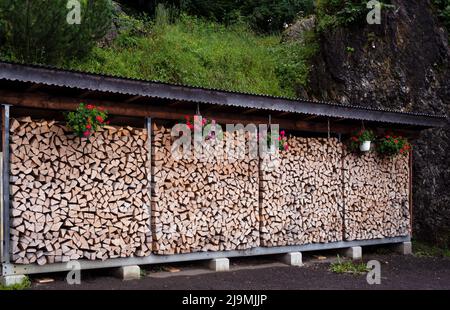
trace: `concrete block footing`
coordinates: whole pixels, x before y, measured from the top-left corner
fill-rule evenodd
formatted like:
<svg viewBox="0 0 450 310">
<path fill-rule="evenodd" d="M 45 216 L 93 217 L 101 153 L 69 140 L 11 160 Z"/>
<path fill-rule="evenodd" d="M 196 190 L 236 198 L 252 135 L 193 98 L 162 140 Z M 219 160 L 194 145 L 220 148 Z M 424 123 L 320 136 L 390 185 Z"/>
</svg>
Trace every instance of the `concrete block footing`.
<svg viewBox="0 0 450 310">
<path fill-rule="evenodd" d="M 13 285 L 22 283 L 26 277 L 25 275 L 7 275 L 5 276 L 0 276 L 0 284 L 4 286 L 11 286 Z"/>
<path fill-rule="evenodd" d="M 346 248 L 341 250 L 341 254 L 353 260 L 358 260 L 362 259 L 362 247 L 358 246 L 354 246 L 356 247 L 352 247 Z"/>
<path fill-rule="evenodd" d="M 402 255 L 412 255 L 412 243 L 410 242 L 401 242 L 403 243 L 396 244 L 394 247 L 397 253 L 401 254 Z"/>
<path fill-rule="evenodd" d="M 219 272 L 224 271 L 228 271 L 229 269 L 229 259 L 227 258 L 214 258 L 216 259 L 211 259 L 208 263 L 209 270 L 210 269 Z"/>
<path fill-rule="evenodd" d="M 290 252 L 280 256 L 280 260 L 284 263 L 291 266 L 303 266 L 302 257 L 302 253 L 300 252 Z"/>
<path fill-rule="evenodd" d="M 115 276 L 123 280 L 133 280 L 140 279 L 141 274 L 140 271 L 141 271 L 139 266 L 135 265 L 131 266 L 124 266 L 116 268 L 115 267 L 114 274 Z"/>
</svg>

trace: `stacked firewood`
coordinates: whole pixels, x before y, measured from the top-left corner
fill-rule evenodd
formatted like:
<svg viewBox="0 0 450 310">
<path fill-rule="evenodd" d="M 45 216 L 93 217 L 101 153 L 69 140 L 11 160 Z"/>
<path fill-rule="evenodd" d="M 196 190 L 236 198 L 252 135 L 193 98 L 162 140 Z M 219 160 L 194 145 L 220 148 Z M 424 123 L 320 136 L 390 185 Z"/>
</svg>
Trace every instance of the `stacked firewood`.
<svg viewBox="0 0 450 310">
<path fill-rule="evenodd" d="M 227 139 L 233 138 L 237 134 L 224 133 L 223 141 L 213 139 L 203 144 L 205 149 L 202 157 L 196 158 L 192 153 L 188 153 L 182 158 L 177 158 L 172 155 L 171 151 L 174 140 L 171 136 L 170 129 L 154 126 L 153 131 L 153 139 L 152 174 L 154 183 L 152 203 L 152 223 L 154 250 L 155 254 L 171 254 L 204 251 L 217 251 L 246 249 L 259 246 L 258 167 L 258 158 L 250 158 L 247 147 L 244 158 L 239 158 L 237 154 L 222 152 Z"/>
<path fill-rule="evenodd" d="M 96 133 L 90 138 L 90 142 L 71 135 L 65 127 L 53 121 L 38 121 L 27 118 L 11 120 L 11 176 L 10 180 L 11 198 L 11 249 L 13 261 L 18 264 L 45 264 L 79 259 L 102 260 L 112 258 L 149 255 L 151 250 L 148 179 L 147 138 L 146 130 L 140 129 L 107 126 Z"/>
<path fill-rule="evenodd" d="M 375 153 L 360 155 L 349 153 L 345 156 L 345 216 L 345 240 L 359 240 L 401 236 L 409 235 L 410 226 L 409 199 L 409 172 L 408 157 L 401 155 L 393 157 L 381 157 Z"/>
<path fill-rule="evenodd" d="M 278 159 L 268 156 L 261 160 L 261 191 L 260 195 L 261 215 L 261 242 L 263 246 L 277 246 L 338 241 L 342 240 L 342 152 L 342 145 L 335 139 L 288 137 L 289 150 L 280 152 L 279 162 L 274 167 L 273 163 Z"/>
</svg>

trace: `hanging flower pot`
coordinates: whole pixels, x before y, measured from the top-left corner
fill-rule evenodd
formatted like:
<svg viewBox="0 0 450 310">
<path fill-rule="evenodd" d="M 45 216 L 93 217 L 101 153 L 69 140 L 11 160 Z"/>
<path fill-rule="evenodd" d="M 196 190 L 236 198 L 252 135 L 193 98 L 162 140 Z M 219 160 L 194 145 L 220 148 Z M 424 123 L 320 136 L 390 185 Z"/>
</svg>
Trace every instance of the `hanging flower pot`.
<svg viewBox="0 0 450 310">
<path fill-rule="evenodd" d="M 369 152 L 371 149 L 371 143 L 375 138 L 375 134 L 370 130 L 363 129 L 355 133 L 352 137 L 351 136 L 349 148 L 353 151 L 355 152 L 359 150 L 361 152 L 366 153 L 364 152 Z"/>
<path fill-rule="evenodd" d="M 361 152 L 369 152 L 371 148 L 371 141 L 363 141 L 362 143 L 361 141 L 359 148 Z"/>
<path fill-rule="evenodd" d="M 109 123 L 106 119 L 108 118 L 108 112 L 102 108 L 91 105 L 85 105 L 84 103 L 80 103 L 76 111 L 73 111 L 66 114 L 66 122 L 67 127 L 73 131 L 79 138 L 84 138 L 89 141 L 90 136 L 94 133 L 100 128 Z"/>
<path fill-rule="evenodd" d="M 395 156 L 399 154 L 403 155 L 407 155 L 411 152 L 412 148 L 411 144 L 409 143 L 407 139 L 401 136 L 392 135 L 388 134 L 379 140 L 377 144 L 377 150 L 380 155 L 389 156 Z"/>
</svg>

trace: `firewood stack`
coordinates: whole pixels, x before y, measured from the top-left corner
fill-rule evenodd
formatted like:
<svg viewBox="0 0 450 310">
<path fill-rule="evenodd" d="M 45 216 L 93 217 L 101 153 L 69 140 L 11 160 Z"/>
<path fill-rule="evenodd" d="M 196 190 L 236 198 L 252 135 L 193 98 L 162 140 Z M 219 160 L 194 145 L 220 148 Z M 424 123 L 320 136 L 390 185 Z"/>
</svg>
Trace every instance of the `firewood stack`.
<svg viewBox="0 0 450 310">
<path fill-rule="evenodd" d="M 146 142 L 147 138 L 146 130 L 140 129 L 107 126 L 90 138 L 91 143 L 70 134 L 65 127 L 53 121 L 35 121 L 28 117 L 17 120 L 11 119 L 11 236 L 13 261 L 18 264 L 29 264 L 36 263 L 40 265 L 79 259 L 100 260 L 112 258 L 149 255 L 151 251 L 151 238 L 149 224 L 148 166 Z"/>
<path fill-rule="evenodd" d="M 173 158 L 171 152 L 173 140 L 170 134 L 170 129 L 155 126 L 153 130 L 154 136 L 152 159 L 153 163 L 154 195 L 152 199 L 152 218 L 154 253 L 159 254 L 171 254 L 204 251 L 217 251 L 246 249 L 259 246 L 258 169 L 258 159 L 250 159 L 247 152 L 244 159 L 233 161 L 233 157 L 214 149 L 215 139 L 207 143 L 205 154 L 213 154 L 209 158 L 197 159 L 192 156 L 187 156 L 180 160 Z M 219 148 L 231 137 L 228 133 L 224 133 L 224 141 L 220 143 Z"/>
<path fill-rule="evenodd" d="M 348 152 L 345 158 L 345 235 L 345 240 L 359 240 L 401 236 L 409 235 L 410 225 L 409 202 L 409 172 L 408 157 L 400 155 L 393 158 L 389 157 L 381 157 L 375 153 L 371 153 L 363 155 L 357 155 Z"/>
<path fill-rule="evenodd" d="M 268 247 L 274 246 L 297 245 L 311 243 L 322 243 L 342 240 L 342 204 L 343 200 L 342 193 L 342 145 L 335 139 L 288 137 L 289 150 L 280 152 L 280 163 L 276 169 L 270 169 L 270 162 L 268 158 L 262 158 L 260 202 L 261 206 L 261 244 Z"/>
</svg>

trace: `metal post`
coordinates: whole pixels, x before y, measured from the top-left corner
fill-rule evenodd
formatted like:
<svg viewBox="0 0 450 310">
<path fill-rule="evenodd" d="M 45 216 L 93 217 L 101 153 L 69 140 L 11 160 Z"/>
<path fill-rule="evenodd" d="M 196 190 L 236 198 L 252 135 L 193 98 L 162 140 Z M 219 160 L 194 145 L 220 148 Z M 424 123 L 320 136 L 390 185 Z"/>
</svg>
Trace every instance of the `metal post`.
<svg viewBox="0 0 450 310">
<path fill-rule="evenodd" d="M 409 203 L 410 223 L 410 235 L 412 238 L 413 230 L 413 151 L 411 150 L 409 154 L 409 177 Z"/>
<path fill-rule="evenodd" d="M 9 227 L 10 219 L 10 215 L 9 204 L 10 200 L 9 193 L 10 195 L 9 180 L 9 160 L 10 162 L 9 150 L 10 144 L 9 146 L 10 114 L 10 105 L 3 105 L 2 114 L 2 155 L 3 153 L 2 162 L 2 214 L 2 241 L 1 243 L 2 247 L 1 252 L 2 258 L 2 263 L 10 263 L 10 231 Z"/>
<path fill-rule="evenodd" d="M 149 219 L 149 224 L 150 234 L 154 234 L 151 225 L 152 221 L 151 216 L 152 216 L 151 201 L 153 192 L 152 177 L 152 118 L 148 117 L 146 118 L 147 136 L 148 134 L 147 142 L 148 150 L 147 154 L 148 158 L 148 176 L 147 174 L 148 188 L 149 202 L 148 209 L 150 218 Z M 154 240 L 154 238 L 151 239 Z"/>
</svg>

